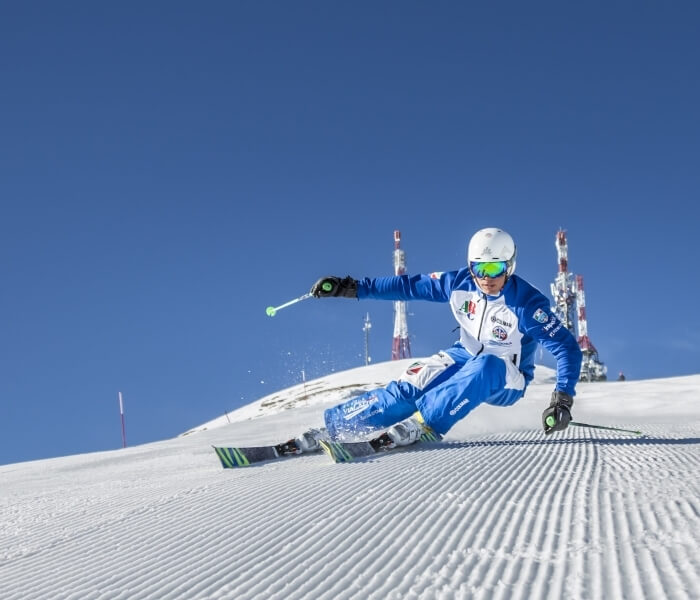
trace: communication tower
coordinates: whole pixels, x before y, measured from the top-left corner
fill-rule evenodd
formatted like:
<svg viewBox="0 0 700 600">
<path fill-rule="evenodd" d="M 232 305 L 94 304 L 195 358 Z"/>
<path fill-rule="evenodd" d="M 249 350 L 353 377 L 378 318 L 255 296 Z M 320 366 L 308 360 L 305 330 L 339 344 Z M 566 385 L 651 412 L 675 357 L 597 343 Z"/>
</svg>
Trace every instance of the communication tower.
<svg viewBox="0 0 700 600">
<path fill-rule="evenodd" d="M 575 276 L 568 271 L 568 245 L 565 231 L 560 229 L 556 234 L 555 245 L 558 253 L 559 269 L 554 281 L 551 285 L 551 290 L 554 301 L 553 311 L 571 333 L 576 337 L 583 354 L 580 376 L 580 381 L 599 381 L 606 380 L 607 367 L 599 359 L 597 351 L 588 337 L 585 307 L 585 296 L 583 286 L 583 277 L 579 275 Z"/>
<path fill-rule="evenodd" d="M 406 301 L 394 301 L 394 333 L 392 345 L 392 360 L 397 360 L 411 357 L 406 314 Z M 394 230 L 394 249 L 393 258 L 395 275 L 402 275 L 406 273 L 406 268 L 405 253 L 400 247 L 401 234 L 399 230 Z"/>
<path fill-rule="evenodd" d="M 565 231 L 560 229 L 557 233 L 555 241 L 555 245 L 557 249 L 559 268 L 554 283 L 551 284 L 551 291 L 554 302 L 554 311 L 566 328 L 576 335 L 574 327 L 574 305 L 576 297 L 576 286 L 573 274 L 568 272 L 568 246 Z"/>
<path fill-rule="evenodd" d="M 598 352 L 588 337 L 587 328 L 587 322 L 585 308 L 585 296 L 582 276 L 577 274 L 576 278 L 577 292 L 576 298 L 577 302 L 578 320 L 578 342 L 583 354 L 580 379 L 583 381 L 603 381 L 607 379 L 607 367 L 598 359 Z"/>
</svg>

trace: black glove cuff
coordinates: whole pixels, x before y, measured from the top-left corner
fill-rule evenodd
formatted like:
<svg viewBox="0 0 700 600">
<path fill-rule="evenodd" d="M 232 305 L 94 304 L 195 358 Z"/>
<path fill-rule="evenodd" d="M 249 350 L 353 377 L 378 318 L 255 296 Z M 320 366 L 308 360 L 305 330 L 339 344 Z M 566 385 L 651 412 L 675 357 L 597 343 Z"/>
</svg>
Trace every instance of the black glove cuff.
<svg viewBox="0 0 700 600">
<path fill-rule="evenodd" d="M 339 295 L 350 298 L 357 298 L 357 281 L 353 278 L 347 275 L 340 283 L 340 291 Z"/>
<path fill-rule="evenodd" d="M 565 392 L 559 390 L 555 390 L 552 394 L 550 403 L 550 407 L 566 407 L 570 411 L 573 405 L 574 400 L 572 396 Z"/>
</svg>

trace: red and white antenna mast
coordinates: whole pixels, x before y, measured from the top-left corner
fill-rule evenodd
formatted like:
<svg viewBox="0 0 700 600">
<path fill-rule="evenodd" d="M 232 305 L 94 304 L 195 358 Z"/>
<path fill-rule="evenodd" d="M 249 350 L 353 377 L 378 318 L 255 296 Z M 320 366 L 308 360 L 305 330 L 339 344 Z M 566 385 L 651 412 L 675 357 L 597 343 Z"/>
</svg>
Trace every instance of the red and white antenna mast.
<svg viewBox="0 0 700 600">
<path fill-rule="evenodd" d="M 580 379 L 584 381 L 593 381 L 606 380 L 607 367 L 598 359 L 598 352 L 588 337 L 587 328 L 587 323 L 585 307 L 585 296 L 582 275 L 576 275 L 576 284 L 577 290 L 576 299 L 578 315 L 578 342 L 583 354 Z"/>
<path fill-rule="evenodd" d="M 583 277 L 579 275 L 575 276 L 568 271 L 568 248 L 565 230 L 560 229 L 556 235 L 555 245 L 557 249 L 559 265 L 557 276 L 551 286 L 551 290 L 555 305 L 553 310 L 565 326 L 575 336 L 582 351 L 583 357 L 580 374 L 580 381 L 595 381 L 606 380 L 607 367 L 599 360 L 597 351 L 589 339 L 587 332 L 587 323 L 585 309 L 585 296 L 583 288 Z M 575 332 L 578 328 L 578 336 Z"/>
<path fill-rule="evenodd" d="M 554 283 L 551 284 L 551 290 L 555 305 L 554 311 L 567 329 L 569 329 L 575 336 L 574 321 L 574 304 L 576 297 L 576 288 L 573 275 L 568 272 L 568 248 L 565 230 L 560 229 L 556 234 L 555 245 L 557 249 L 559 267 Z"/>
<path fill-rule="evenodd" d="M 394 333 L 392 345 L 392 360 L 397 360 L 411 357 L 406 314 L 406 301 L 394 301 L 394 308 L 395 315 L 394 324 Z M 405 253 L 400 247 L 400 243 L 401 235 L 399 230 L 394 230 L 394 249 L 393 258 L 395 275 L 402 275 L 406 273 Z"/>
</svg>

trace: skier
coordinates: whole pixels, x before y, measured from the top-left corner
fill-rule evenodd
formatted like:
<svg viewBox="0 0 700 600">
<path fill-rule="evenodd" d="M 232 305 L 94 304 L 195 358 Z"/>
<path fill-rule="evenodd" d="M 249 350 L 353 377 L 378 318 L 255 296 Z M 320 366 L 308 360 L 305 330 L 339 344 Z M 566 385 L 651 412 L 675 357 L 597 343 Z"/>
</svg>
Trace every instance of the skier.
<svg viewBox="0 0 700 600">
<path fill-rule="evenodd" d="M 378 430 L 385 430 L 389 446 L 406 445 L 415 442 L 426 432 L 444 433 L 482 403 L 500 406 L 512 405 L 524 395 L 528 383 L 533 379 L 535 350 L 540 342 L 557 360 L 557 380 L 549 405 L 541 415 L 545 433 L 563 430 L 568 426 L 581 364 L 582 354 L 574 337 L 550 309 L 550 303 L 540 291 L 514 273 L 516 264 L 516 246 L 511 236 L 499 228 L 487 228 L 476 232 L 468 244 L 467 265 L 459 270 L 440 273 L 356 279 L 331 276 L 321 277 L 309 291 L 316 298 L 334 297 L 382 299 L 396 301 L 423 300 L 448 303 L 460 327 L 460 339 L 453 346 L 430 357 L 413 363 L 399 379 L 324 411 L 325 428 L 310 430 L 295 438 L 294 445 L 302 452 L 318 450 L 320 439 L 348 441 Z"/>
</svg>

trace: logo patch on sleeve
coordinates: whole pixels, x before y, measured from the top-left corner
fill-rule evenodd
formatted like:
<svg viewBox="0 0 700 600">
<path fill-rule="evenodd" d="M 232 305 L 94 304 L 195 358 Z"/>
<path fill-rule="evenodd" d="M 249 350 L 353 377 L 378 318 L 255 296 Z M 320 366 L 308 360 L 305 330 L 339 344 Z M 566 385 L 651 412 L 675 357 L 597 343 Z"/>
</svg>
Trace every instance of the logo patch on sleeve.
<svg viewBox="0 0 700 600">
<path fill-rule="evenodd" d="M 546 312 L 541 309 L 538 308 L 535 313 L 534 312 L 533 318 L 540 323 L 544 324 L 545 323 L 549 320 L 549 317 Z"/>
</svg>

